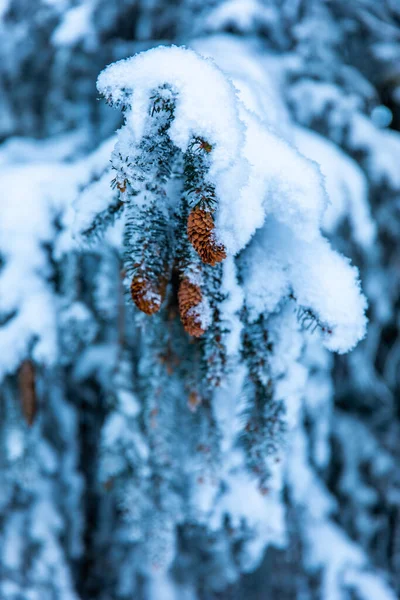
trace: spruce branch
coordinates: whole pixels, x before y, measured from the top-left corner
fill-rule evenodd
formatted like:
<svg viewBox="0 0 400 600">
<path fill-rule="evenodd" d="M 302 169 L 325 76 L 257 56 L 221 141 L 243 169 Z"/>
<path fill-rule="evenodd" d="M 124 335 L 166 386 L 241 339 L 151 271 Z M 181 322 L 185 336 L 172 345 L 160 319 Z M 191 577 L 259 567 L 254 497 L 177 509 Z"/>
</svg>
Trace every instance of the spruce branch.
<svg viewBox="0 0 400 600">
<path fill-rule="evenodd" d="M 244 311 L 245 326 L 243 336 L 243 345 L 242 356 L 248 371 L 248 377 L 245 384 L 247 401 L 245 409 L 242 415 L 243 421 L 243 428 L 239 437 L 240 443 L 244 449 L 248 466 L 252 473 L 257 477 L 261 491 L 266 494 L 267 488 L 267 482 L 270 476 L 270 460 L 277 460 L 279 451 L 282 447 L 286 430 L 284 405 L 281 400 L 275 398 L 274 388 L 269 363 L 273 347 L 269 341 L 265 317 L 262 314 L 256 322 L 250 323 L 247 318 L 246 311 Z"/>
<path fill-rule="evenodd" d="M 332 333 L 332 328 L 325 323 L 322 323 L 315 313 L 311 309 L 300 306 L 297 309 L 297 318 L 301 326 L 304 331 L 308 331 L 312 334 L 319 329 L 324 333 L 331 335 Z"/>
</svg>

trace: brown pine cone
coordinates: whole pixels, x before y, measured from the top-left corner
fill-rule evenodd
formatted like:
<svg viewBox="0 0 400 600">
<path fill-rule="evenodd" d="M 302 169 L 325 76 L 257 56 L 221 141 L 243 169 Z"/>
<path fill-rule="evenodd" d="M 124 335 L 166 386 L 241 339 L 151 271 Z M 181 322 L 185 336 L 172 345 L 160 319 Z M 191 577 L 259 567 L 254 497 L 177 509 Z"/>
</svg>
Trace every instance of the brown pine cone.
<svg viewBox="0 0 400 600">
<path fill-rule="evenodd" d="M 195 391 L 191 391 L 188 398 L 188 406 L 190 411 L 192 412 L 196 412 L 199 406 L 201 405 L 202 401 L 200 395 Z"/>
<path fill-rule="evenodd" d="M 118 182 L 117 185 L 118 190 L 122 193 L 124 193 L 126 190 L 127 180 L 125 179 L 122 183 Z"/>
<path fill-rule="evenodd" d="M 196 337 L 200 337 L 206 331 L 202 328 L 199 314 L 196 312 L 195 307 L 201 303 L 202 299 L 202 295 L 200 287 L 192 283 L 186 278 L 181 282 L 178 294 L 178 299 L 180 315 L 183 326 L 189 335 Z"/>
<path fill-rule="evenodd" d="M 224 246 L 216 242 L 214 238 L 214 221 L 210 212 L 197 206 L 189 214 L 187 229 L 189 240 L 199 255 L 202 261 L 213 266 L 226 258 L 226 252 Z"/>
<path fill-rule="evenodd" d="M 151 281 L 143 274 L 140 274 L 133 277 L 130 288 L 131 295 L 132 299 L 138 308 L 147 315 L 151 315 L 157 313 L 160 309 L 165 293 L 165 284 L 161 284 L 155 285 L 155 283 Z"/>
<path fill-rule="evenodd" d="M 31 427 L 36 417 L 37 409 L 37 402 L 35 378 L 35 369 L 33 364 L 29 359 L 22 362 L 20 367 L 18 376 L 19 382 L 19 392 L 23 415 L 27 424 Z"/>
</svg>

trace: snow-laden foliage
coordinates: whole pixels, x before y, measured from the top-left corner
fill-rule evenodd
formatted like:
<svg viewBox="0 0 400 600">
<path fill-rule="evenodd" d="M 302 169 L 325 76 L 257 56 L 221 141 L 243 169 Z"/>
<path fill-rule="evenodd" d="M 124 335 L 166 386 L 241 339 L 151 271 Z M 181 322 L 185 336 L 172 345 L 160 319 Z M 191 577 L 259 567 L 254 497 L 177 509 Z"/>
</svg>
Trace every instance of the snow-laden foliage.
<svg viewBox="0 0 400 600">
<path fill-rule="evenodd" d="M 225 246 L 228 256 L 241 254 L 240 261 L 245 264 L 247 254 L 244 250 L 257 230 L 258 245 L 265 244 L 256 261 L 250 256 L 248 262 L 256 269 L 249 278 L 246 268 L 243 274 L 245 294 L 248 284 L 254 288 L 263 277 L 266 281 L 266 290 L 250 292 L 245 308 L 255 321 L 264 311 L 253 306 L 253 293 L 260 295 L 270 314 L 291 294 L 305 313 L 321 324 L 329 348 L 343 352 L 351 348 L 365 333 L 365 304 L 359 293 L 357 273 L 322 240 L 319 228 L 326 201 L 322 178 L 317 165 L 306 159 L 246 109 L 220 71 L 208 60 L 202 60 L 189 50 L 161 47 L 111 66 L 99 77 L 98 88 L 110 103 L 123 106 L 126 113 L 126 124 L 119 134 L 119 141 L 114 151 L 113 168 L 117 171 L 116 184 L 121 191 L 121 202 L 126 208 L 128 227 L 136 217 L 132 212 L 144 207 L 151 211 L 153 201 L 157 211 L 165 211 L 165 229 L 174 227 L 167 222 L 182 215 L 180 191 L 156 190 L 157 178 L 178 177 L 179 161 L 190 153 L 199 155 L 198 161 L 205 161 L 204 183 L 194 179 L 204 174 L 193 174 L 184 169 L 185 186 L 193 186 L 186 195 L 186 202 L 192 210 L 203 205 L 212 212 L 215 222 L 214 237 Z M 143 138 L 155 136 L 149 149 Z M 165 124 L 153 124 L 161 114 Z M 84 204 L 84 228 L 87 228 Z M 184 235 L 179 228 L 176 237 Z"/>
<path fill-rule="evenodd" d="M 259 563 L 267 544 L 284 544 L 285 528 L 280 500 L 286 440 L 297 421 L 291 401 L 299 403 L 295 390 L 305 385 L 305 371 L 298 365 L 305 329 L 319 330 L 324 345 L 344 353 L 365 335 L 365 301 L 360 292 L 357 271 L 324 240 L 319 227 L 328 200 L 318 165 L 308 160 L 269 125 L 249 110 L 225 75 L 213 63 L 186 49 L 161 47 L 108 67 L 99 77 L 98 87 L 110 104 L 122 107 L 126 119 L 111 157 L 114 176 L 107 200 L 106 184 L 111 180 L 110 171 L 83 191 L 76 204 L 75 231 L 80 239 L 90 239 L 122 221 L 122 248 L 125 266 L 125 283 L 136 306 L 147 315 L 139 318 L 137 399 L 127 413 L 126 400 L 106 422 L 103 441 L 105 484 L 112 486 L 127 512 L 126 519 L 135 532 L 127 560 L 147 575 L 174 565 L 181 572 L 180 543 L 186 561 L 193 561 L 202 547 L 214 565 L 207 577 L 207 587 L 218 589 Z M 222 535 L 228 518 L 231 541 L 226 540 L 223 563 L 217 566 L 218 549 L 210 547 L 212 531 Z M 189 311 L 181 307 L 188 281 L 195 291 L 188 297 Z M 275 528 L 263 520 L 263 510 L 276 513 Z M 211 236 L 202 238 L 205 220 L 211 223 Z M 176 429 L 189 433 L 177 442 Z M 228 423 L 227 416 L 236 414 L 237 424 Z M 129 450 L 130 458 L 121 463 L 121 455 Z M 182 573 L 189 584 L 196 584 L 192 577 Z M 142 432 L 134 423 L 144 418 Z M 227 567 L 229 554 L 236 566 Z M 251 502 L 240 502 L 244 493 Z M 128 470 L 132 477 L 124 482 Z"/>
<path fill-rule="evenodd" d="M 399 10 L 393 0 L 355 2 L 310 0 L 123 1 L 89 0 L 4 0 L 0 5 L 0 138 L 0 388 L 1 406 L 0 595 L 2 599 L 203 600 L 230 598 L 395 600 L 399 592 L 398 368 L 400 353 L 398 339 L 399 123 Z M 365 340 L 367 302 L 360 289 L 359 273 L 368 302 L 368 332 Z"/>
</svg>

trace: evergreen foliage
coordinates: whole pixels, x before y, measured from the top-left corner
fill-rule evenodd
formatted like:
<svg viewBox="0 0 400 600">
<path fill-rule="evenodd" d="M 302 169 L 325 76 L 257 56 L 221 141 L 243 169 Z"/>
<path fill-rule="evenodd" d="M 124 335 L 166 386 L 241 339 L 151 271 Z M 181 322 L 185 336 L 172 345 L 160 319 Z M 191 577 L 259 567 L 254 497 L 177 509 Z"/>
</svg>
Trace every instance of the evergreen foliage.
<svg viewBox="0 0 400 600">
<path fill-rule="evenodd" d="M 0 7 L 0 159 L 2 200 L 0 204 L 0 600 L 203 600 L 226 599 L 393 600 L 399 595 L 399 413 L 398 233 L 400 81 L 400 11 L 395 1 L 251 0 L 169 1 L 125 0 L 37 1 L 5 0 Z M 369 330 L 365 339 L 367 303 L 360 288 L 358 272 L 368 301 Z"/>
</svg>

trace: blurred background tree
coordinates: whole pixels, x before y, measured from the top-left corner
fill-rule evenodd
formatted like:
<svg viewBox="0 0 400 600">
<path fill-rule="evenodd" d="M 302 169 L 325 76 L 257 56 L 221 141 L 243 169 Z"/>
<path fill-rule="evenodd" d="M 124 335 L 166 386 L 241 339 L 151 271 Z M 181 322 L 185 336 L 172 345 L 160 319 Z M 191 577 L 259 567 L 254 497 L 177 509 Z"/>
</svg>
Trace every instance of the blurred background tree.
<svg viewBox="0 0 400 600">
<path fill-rule="evenodd" d="M 115 0 L 3 0 L 0 4 L 0 158 L 2 199 L 0 205 L 0 446 L 0 595 L 3 600 L 252 599 L 394 599 L 400 594 L 399 341 L 400 266 L 399 261 L 400 201 L 400 6 L 397 0 L 204 0 Z M 312 336 L 302 313 L 288 325 L 278 320 L 275 349 L 259 342 L 260 329 L 251 332 L 255 355 L 276 353 L 274 380 L 287 382 L 285 401 L 297 407 L 281 465 L 282 487 L 251 496 L 246 482 L 223 480 L 231 505 L 219 505 L 219 525 L 211 524 L 210 508 L 181 516 L 184 493 L 178 471 L 163 459 L 163 448 L 173 448 L 178 462 L 185 453 L 198 461 L 185 469 L 210 476 L 219 464 L 221 427 L 228 417 L 205 406 L 196 412 L 197 399 L 184 388 L 193 363 L 178 366 L 162 335 L 142 340 L 140 323 L 124 293 L 117 189 L 111 189 L 109 161 L 122 116 L 99 100 L 95 79 L 106 65 L 154 46 L 181 43 L 214 60 L 239 90 L 240 99 L 271 130 L 320 165 L 331 202 L 321 223 L 325 236 L 358 267 L 369 304 L 368 336 L 349 355 L 333 356 L 323 349 L 316 333 Z M 161 384 L 179 399 L 189 397 L 190 411 L 184 402 L 164 405 L 161 413 L 142 399 L 156 394 L 141 387 L 155 347 L 167 366 L 182 374 Z M 88 222 L 91 245 L 79 246 L 83 228 L 82 205 L 116 206 L 107 217 L 113 226 L 96 245 L 103 221 Z M 163 490 L 158 513 L 151 503 L 157 485 Z M 157 419 L 165 424 L 161 436 L 148 437 Z M 196 448 L 170 440 L 186 433 Z M 148 569 L 158 558 L 169 568 Z M 179 347 L 181 332 L 171 338 Z"/>
</svg>

